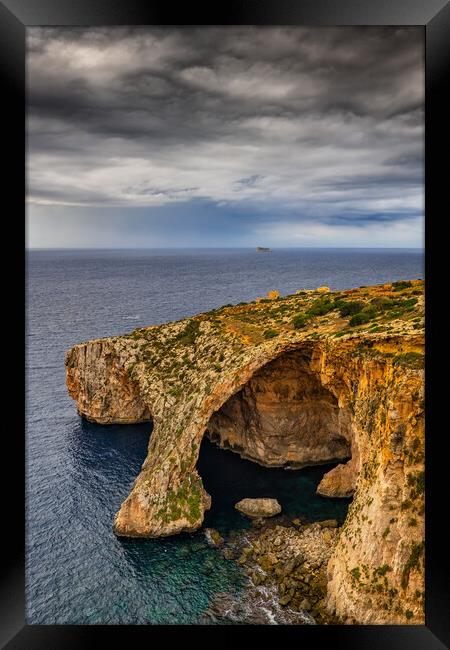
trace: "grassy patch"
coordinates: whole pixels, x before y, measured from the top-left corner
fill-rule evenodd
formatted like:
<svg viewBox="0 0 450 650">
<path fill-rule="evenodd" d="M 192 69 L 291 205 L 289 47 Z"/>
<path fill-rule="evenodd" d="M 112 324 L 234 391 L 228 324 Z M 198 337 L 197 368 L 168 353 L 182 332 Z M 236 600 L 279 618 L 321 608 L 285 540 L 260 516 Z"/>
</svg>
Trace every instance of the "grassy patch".
<svg viewBox="0 0 450 650">
<path fill-rule="evenodd" d="M 183 331 L 181 332 L 175 337 L 178 342 L 185 345 L 190 345 L 194 344 L 200 333 L 200 325 L 199 321 L 195 320 L 190 320 L 187 324 Z"/>
</svg>

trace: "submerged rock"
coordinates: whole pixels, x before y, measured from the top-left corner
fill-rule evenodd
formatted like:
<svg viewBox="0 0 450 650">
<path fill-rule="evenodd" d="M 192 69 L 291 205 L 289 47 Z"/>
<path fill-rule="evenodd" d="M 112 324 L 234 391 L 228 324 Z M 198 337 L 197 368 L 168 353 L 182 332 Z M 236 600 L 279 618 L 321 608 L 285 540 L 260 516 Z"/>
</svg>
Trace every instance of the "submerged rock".
<svg viewBox="0 0 450 650">
<path fill-rule="evenodd" d="M 209 606 L 203 613 L 199 622 L 203 624 L 234 624 L 265 625 L 309 625 L 314 624 L 313 619 L 305 613 L 294 610 L 288 606 L 282 607 L 276 595 L 276 587 L 266 587 L 265 584 L 255 585 L 251 581 L 244 590 L 233 593 L 222 592 L 215 594 Z"/>
<path fill-rule="evenodd" d="M 245 498 L 238 502 L 235 506 L 236 509 L 249 517 L 257 519 L 262 518 L 271 517 L 281 513 L 281 507 L 278 501 L 272 498 Z"/>
<path fill-rule="evenodd" d="M 210 546 L 214 547 L 218 547 L 222 546 L 224 542 L 223 538 L 217 530 L 213 528 L 205 528 L 204 533 L 207 541 Z"/>
<path fill-rule="evenodd" d="M 255 528 L 260 528 L 265 525 L 265 519 L 259 517 L 257 518 L 252 518 L 251 521 L 251 525 Z"/>
<path fill-rule="evenodd" d="M 223 554 L 225 558 L 231 560 L 236 558 L 236 551 L 233 549 L 228 547 L 224 549 Z"/>
</svg>

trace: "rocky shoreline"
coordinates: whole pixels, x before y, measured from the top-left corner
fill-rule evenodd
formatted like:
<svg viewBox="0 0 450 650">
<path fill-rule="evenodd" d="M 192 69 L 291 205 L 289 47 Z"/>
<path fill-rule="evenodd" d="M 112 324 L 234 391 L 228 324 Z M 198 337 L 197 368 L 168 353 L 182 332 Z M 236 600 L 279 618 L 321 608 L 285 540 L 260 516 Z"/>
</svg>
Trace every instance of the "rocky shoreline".
<svg viewBox="0 0 450 650">
<path fill-rule="evenodd" d="M 237 562 L 244 570 L 248 578 L 248 583 L 244 594 L 239 597 L 220 593 L 206 613 L 213 620 L 225 618 L 232 622 L 237 622 L 244 616 L 244 623 L 301 624 L 338 624 L 342 622 L 326 611 L 327 565 L 338 539 L 338 523 L 336 519 L 304 524 L 298 517 L 291 518 L 281 515 L 268 520 L 253 520 L 251 528 L 233 532 L 224 540 L 217 531 L 209 529 L 205 532 L 208 542 L 216 547 L 228 560 Z M 246 603 L 253 603 L 250 608 Z"/>
</svg>

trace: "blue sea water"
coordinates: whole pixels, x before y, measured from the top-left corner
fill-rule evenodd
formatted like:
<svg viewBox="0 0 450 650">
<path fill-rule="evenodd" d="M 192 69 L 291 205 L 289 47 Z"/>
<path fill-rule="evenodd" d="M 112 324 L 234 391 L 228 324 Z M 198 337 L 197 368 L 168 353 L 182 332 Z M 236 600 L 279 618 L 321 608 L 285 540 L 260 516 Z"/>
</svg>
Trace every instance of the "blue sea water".
<svg viewBox="0 0 450 650">
<path fill-rule="evenodd" d="M 160 540 L 127 540 L 114 537 L 111 521 L 144 461 L 151 426 L 147 424 L 120 426 L 99 426 L 80 419 L 65 387 L 64 351 L 82 340 L 125 333 L 137 327 L 174 320 L 229 303 L 248 301 L 274 288 L 284 294 L 325 284 L 335 290 L 424 276 L 422 251 L 409 249 L 293 249 L 259 253 L 249 249 L 190 250 L 89 250 L 31 251 L 27 252 L 26 453 L 26 577 L 27 621 L 31 624 L 172 624 L 204 622 L 202 614 L 217 593 L 241 593 L 244 578 L 239 567 L 206 545 L 202 532 Z M 276 496 L 287 514 L 297 514 L 311 520 L 335 517 L 342 521 L 349 503 L 345 500 L 325 499 L 314 494 L 326 466 L 293 471 L 263 468 L 204 441 L 198 464 L 206 488 L 213 497 L 213 506 L 205 521 L 225 533 L 249 524 L 232 506 L 238 499 L 249 496 Z"/>
</svg>

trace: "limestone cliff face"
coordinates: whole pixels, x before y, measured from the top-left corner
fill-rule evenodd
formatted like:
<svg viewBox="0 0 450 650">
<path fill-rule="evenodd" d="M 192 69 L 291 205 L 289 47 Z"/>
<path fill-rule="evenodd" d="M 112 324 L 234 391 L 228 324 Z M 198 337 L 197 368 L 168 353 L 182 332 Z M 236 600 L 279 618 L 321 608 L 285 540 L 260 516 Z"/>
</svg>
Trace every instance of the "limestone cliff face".
<svg viewBox="0 0 450 650">
<path fill-rule="evenodd" d="M 390 285 L 349 291 L 325 298 L 311 291 L 266 303 L 217 310 L 180 322 L 136 330 L 129 335 L 79 344 L 66 354 L 67 385 L 81 415 L 101 423 L 153 420 L 153 431 L 142 469 L 115 519 L 114 528 L 118 535 L 158 537 L 198 529 L 211 502 L 196 469 L 200 443 L 206 431 L 214 441 L 262 464 L 299 466 L 338 460 L 344 462 L 325 476 L 318 489 L 322 494 L 345 495 L 355 492 L 353 502 L 328 568 L 328 607 L 344 620 L 366 623 L 423 622 L 423 351 L 423 297 L 417 298 L 423 285 L 415 281 L 398 295 Z M 374 321 L 351 326 L 337 310 L 358 299 L 367 305 Z M 308 326 L 294 329 L 293 316 L 306 313 Z M 395 311 L 386 312 L 380 305 L 395 304 Z"/>
<path fill-rule="evenodd" d="M 110 424 L 117 423 L 122 424 L 149 421 L 151 417 L 149 406 L 142 399 L 137 382 L 132 380 L 125 369 L 130 362 L 127 347 L 122 345 L 120 340 L 100 340 L 92 341 L 87 345 L 76 345 L 66 355 L 65 363 L 67 371 L 66 380 L 68 391 L 71 397 L 76 400 L 79 414 L 89 420 L 103 424 Z"/>
<path fill-rule="evenodd" d="M 334 386 L 343 380 L 346 387 L 339 395 L 340 402 L 346 401 L 352 411 L 354 424 L 353 457 L 346 467 L 339 466 L 330 473 L 338 476 L 323 479 L 318 491 L 332 493 L 336 483 L 341 494 L 355 485 L 354 497 L 328 568 L 328 608 L 345 621 L 363 623 L 388 623 L 423 622 L 424 590 L 423 575 L 424 503 L 424 472 L 423 371 L 416 362 L 423 349 L 420 338 L 384 340 L 373 346 L 359 346 L 354 354 L 346 355 L 345 371 L 333 362 L 333 357 L 342 357 L 342 350 L 332 351 L 323 367 L 325 385 Z M 408 360 L 402 365 L 396 364 L 394 351 L 400 359 Z"/>
</svg>

